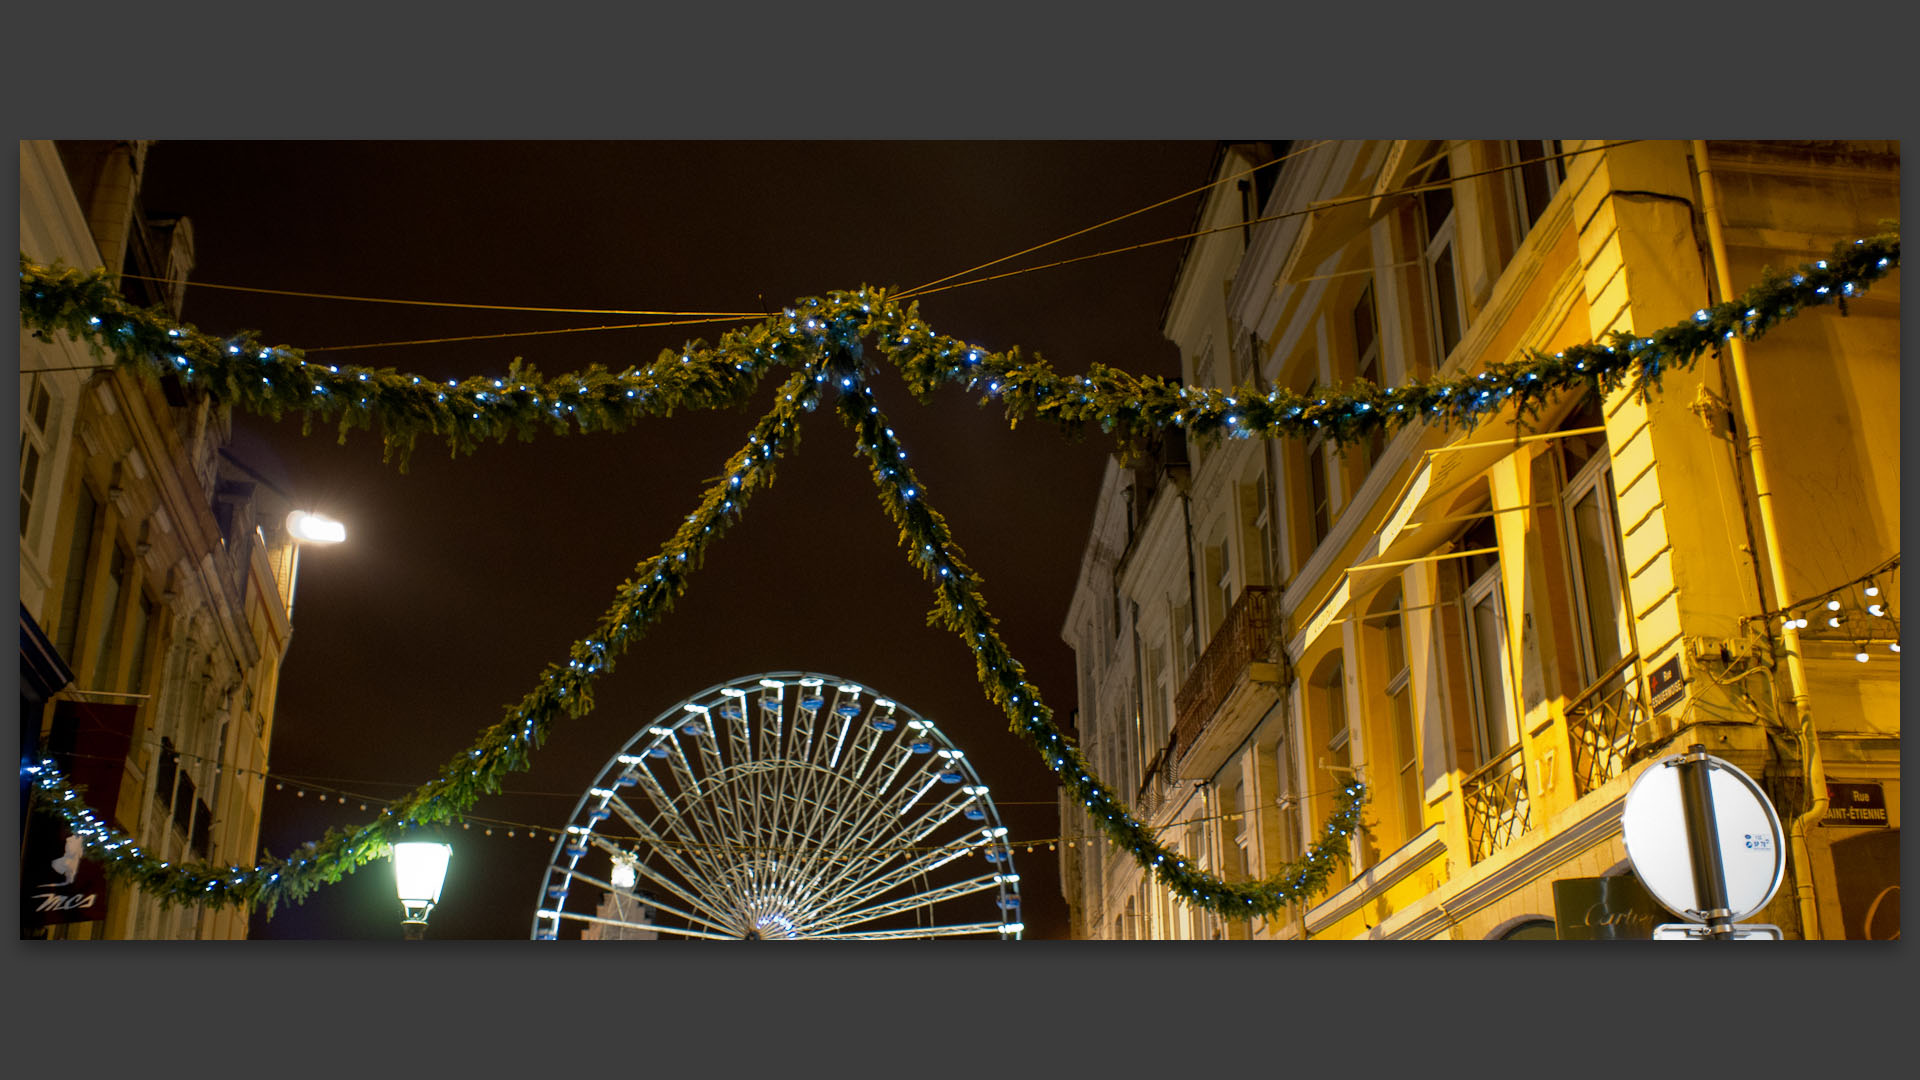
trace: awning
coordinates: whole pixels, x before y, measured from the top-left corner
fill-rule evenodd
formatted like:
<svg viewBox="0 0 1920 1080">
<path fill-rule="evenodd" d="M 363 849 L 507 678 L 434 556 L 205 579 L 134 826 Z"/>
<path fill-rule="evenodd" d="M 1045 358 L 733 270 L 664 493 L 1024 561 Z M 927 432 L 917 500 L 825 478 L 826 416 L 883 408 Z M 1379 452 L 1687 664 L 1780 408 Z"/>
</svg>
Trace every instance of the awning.
<svg viewBox="0 0 1920 1080">
<path fill-rule="evenodd" d="M 1385 162 L 1376 177 L 1368 207 L 1369 216 L 1378 214 L 1389 199 L 1394 198 L 1410 180 L 1417 167 L 1427 164 L 1433 155 L 1429 152 L 1418 155 L 1408 152 L 1416 147 L 1426 148 L 1431 144 L 1429 140 L 1396 140 L 1389 149 Z"/>
<path fill-rule="evenodd" d="M 1370 199 L 1361 196 L 1331 200 L 1311 208 L 1274 284 L 1278 289 L 1312 275 L 1327 259 L 1351 242 L 1363 236 L 1371 224 Z"/>
<path fill-rule="evenodd" d="M 1491 424 L 1476 429 L 1484 435 L 1477 439 L 1471 431 L 1455 442 L 1423 452 L 1420 464 L 1396 496 L 1387 519 L 1327 599 L 1316 610 L 1289 648 L 1296 656 L 1304 653 L 1323 631 L 1346 620 L 1353 601 L 1367 597 L 1387 579 L 1415 563 L 1465 556 L 1466 552 L 1435 553 L 1437 549 L 1475 515 L 1448 515 L 1448 506 L 1468 484 L 1480 478 L 1491 467 L 1527 443 L 1605 430 L 1601 428 L 1584 428 L 1505 438 L 1484 436 Z"/>
</svg>

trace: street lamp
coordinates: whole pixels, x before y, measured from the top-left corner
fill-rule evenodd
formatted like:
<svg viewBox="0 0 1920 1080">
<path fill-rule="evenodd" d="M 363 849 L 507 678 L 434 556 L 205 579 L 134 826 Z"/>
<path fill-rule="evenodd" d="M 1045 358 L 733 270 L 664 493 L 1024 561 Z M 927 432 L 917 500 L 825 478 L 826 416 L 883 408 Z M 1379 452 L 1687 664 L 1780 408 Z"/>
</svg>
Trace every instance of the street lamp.
<svg viewBox="0 0 1920 1080">
<path fill-rule="evenodd" d="M 346 540 L 346 531 L 343 524 L 322 514 L 300 510 L 296 510 L 289 513 L 286 523 L 289 533 L 298 541 L 314 543 L 337 543 Z"/>
<path fill-rule="evenodd" d="M 403 928 L 406 940 L 424 940 L 427 918 L 439 899 L 451 854 L 451 846 L 447 843 L 427 841 L 408 841 L 392 845 L 397 894 L 404 911 Z"/>
<path fill-rule="evenodd" d="M 300 547 L 307 544 L 329 545 L 344 542 L 346 535 L 345 524 L 326 516 L 312 511 L 294 510 L 287 515 L 285 525 L 289 538 L 294 542 L 288 546 L 285 566 L 284 601 L 289 618 L 291 618 L 297 579 Z"/>
</svg>

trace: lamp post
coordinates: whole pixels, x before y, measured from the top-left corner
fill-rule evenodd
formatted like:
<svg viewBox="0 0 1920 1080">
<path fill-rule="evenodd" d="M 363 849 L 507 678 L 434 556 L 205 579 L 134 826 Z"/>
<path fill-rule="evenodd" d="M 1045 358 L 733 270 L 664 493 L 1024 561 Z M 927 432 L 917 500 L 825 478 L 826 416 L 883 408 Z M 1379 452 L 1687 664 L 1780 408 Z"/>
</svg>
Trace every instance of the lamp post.
<svg viewBox="0 0 1920 1080">
<path fill-rule="evenodd" d="M 341 543 L 347 538 L 344 524 L 319 513 L 295 509 L 288 514 L 285 524 L 288 536 L 293 540 L 287 555 L 285 591 L 285 604 L 289 619 L 292 613 L 300 547 L 309 544 L 327 545 Z"/>
<path fill-rule="evenodd" d="M 428 916 L 439 900 L 451 852 L 451 845 L 442 842 L 415 840 L 392 845 L 397 894 L 404 911 L 403 928 L 405 940 L 423 940 Z"/>
</svg>

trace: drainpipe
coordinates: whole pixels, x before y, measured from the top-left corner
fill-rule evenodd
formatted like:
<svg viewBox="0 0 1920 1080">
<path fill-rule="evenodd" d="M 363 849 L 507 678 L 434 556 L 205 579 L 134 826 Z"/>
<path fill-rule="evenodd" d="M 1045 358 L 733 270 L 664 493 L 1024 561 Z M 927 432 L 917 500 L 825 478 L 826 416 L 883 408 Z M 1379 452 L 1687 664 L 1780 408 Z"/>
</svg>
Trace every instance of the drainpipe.
<svg viewBox="0 0 1920 1080">
<path fill-rule="evenodd" d="M 1798 628 L 1789 622 L 1779 628 L 1787 663 L 1794 721 L 1802 748 L 1806 784 L 1812 800 L 1807 810 L 1794 819 L 1789 831 L 1796 895 L 1804 939 L 1819 939 L 1817 909 L 1807 843 L 1808 830 L 1824 817 L 1828 804 L 1824 768 L 1810 707 L 1808 685 Z M 1743 425 L 1747 433 L 1748 462 L 1753 474 L 1762 540 L 1777 606 L 1788 607 L 1787 581 L 1775 520 L 1771 489 L 1753 402 L 1744 341 L 1738 336 L 1727 341 Z M 1717 286 L 1723 299 L 1733 296 L 1719 208 L 1704 139 L 1692 143 Z"/>
</svg>

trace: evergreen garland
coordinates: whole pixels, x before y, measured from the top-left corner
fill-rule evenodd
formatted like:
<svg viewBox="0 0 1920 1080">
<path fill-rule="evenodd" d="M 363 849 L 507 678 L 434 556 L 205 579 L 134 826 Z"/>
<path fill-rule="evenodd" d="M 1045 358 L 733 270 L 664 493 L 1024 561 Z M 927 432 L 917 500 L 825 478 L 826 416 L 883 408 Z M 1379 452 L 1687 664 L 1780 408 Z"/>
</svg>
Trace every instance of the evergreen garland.
<svg viewBox="0 0 1920 1080">
<path fill-rule="evenodd" d="M 298 412 L 308 432 L 316 419 L 338 424 L 340 435 L 379 423 L 387 454 L 403 467 L 420 434 L 442 436 L 456 456 L 491 438 L 622 430 L 649 415 L 744 404 L 772 366 L 797 367 L 724 472 L 658 554 L 638 565 L 592 633 L 544 670 L 535 688 L 429 781 L 356 829 L 333 829 L 287 858 L 268 856 L 251 868 L 157 861 L 87 807 L 81 793 L 51 760 L 24 764 L 45 810 L 61 817 L 110 875 L 170 902 L 277 907 L 385 855 L 415 825 L 457 820 L 510 771 L 523 771 L 561 713 L 578 718 L 591 709 L 593 683 L 682 593 L 710 543 L 739 516 L 752 492 L 772 484 L 774 462 L 797 440 L 799 412 L 814 409 L 822 390 L 833 390 L 911 562 L 936 589 L 929 623 L 950 628 L 971 650 L 984 692 L 1103 831 L 1183 901 L 1230 918 L 1265 916 L 1320 892 L 1346 852 L 1366 791 L 1357 781 L 1344 786 L 1307 855 L 1264 881 L 1229 883 L 1186 862 L 1136 819 L 1053 721 L 1051 712 L 1001 640 L 972 571 L 911 469 L 867 385 L 863 341 L 902 372 L 922 400 L 942 385 L 963 384 L 1004 402 L 1010 424 L 1032 415 L 1074 433 L 1093 423 L 1129 448 L 1172 426 L 1202 437 L 1328 438 L 1343 445 L 1420 420 L 1470 428 L 1510 401 L 1521 423 L 1562 390 L 1653 392 L 1665 370 L 1689 368 L 1707 349 L 1736 336 L 1752 341 L 1806 307 L 1846 301 L 1899 266 L 1899 238 L 1893 231 L 1838 246 L 1831 257 L 1788 274 L 1769 273 L 1742 297 L 1701 311 L 1682 325 L 1489 365 L 1480 373 L 1383 389 L 1364 382 L 1307 397 L 1285 390 L 1191 388 L 1094 363 L 1086 376 L 1061 376 L 1037 356 L 992 351 L 932 332 L 916 309 L 870 287 L 806 300 L 756 325 L 661 354 L 651 365 L 545 377 L 517 360 L 504 375 L 440 382 L 388 369 L 311 363 L 299 349 L 261 345 L 251 332 L 220 338 L 122 300 L 106 276 L 21 262 L 21 320 L 26 328 L 70 333 L 135 374 L 178 378 L 218 402 L 276 419 Z"/>
</svg>

